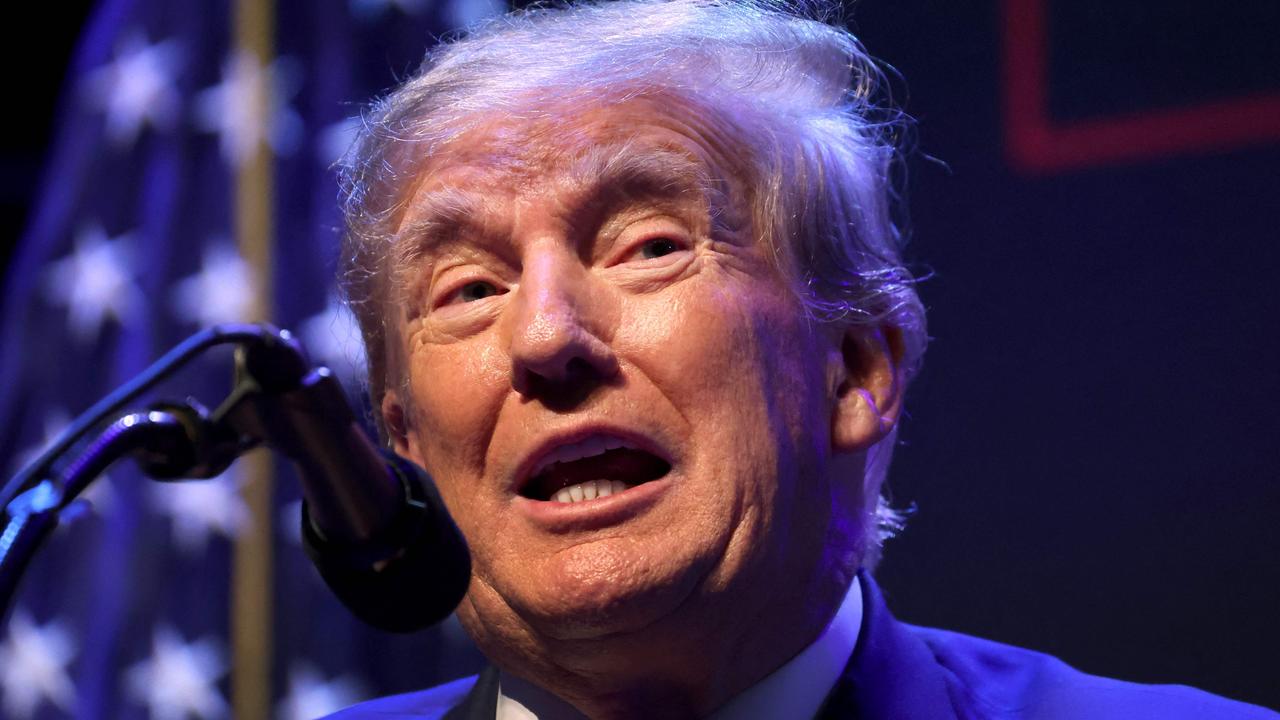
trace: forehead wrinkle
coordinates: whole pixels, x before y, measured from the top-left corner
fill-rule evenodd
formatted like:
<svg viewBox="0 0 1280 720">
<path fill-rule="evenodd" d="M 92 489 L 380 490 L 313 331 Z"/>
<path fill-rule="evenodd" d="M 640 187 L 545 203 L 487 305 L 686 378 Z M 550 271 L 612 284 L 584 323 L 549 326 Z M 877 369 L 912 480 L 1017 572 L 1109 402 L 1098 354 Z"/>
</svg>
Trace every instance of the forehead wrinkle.
<svg viewBox="0 0 1280 720">
<path fill-rule="evenodd" d="M 704 164 L 680 151 L 663 147 L 642 147 L 633 141 L 619 145 L 601 145 L 594 147 L 572 159 L 565 173 L 574 192 L 575 204 L 580 208 L 594 207 L 600 219 L 626 205 L 646 200 L 665 201 L 698 201 L 710 207 L 710 181 Z"/>
<path fill-rule="evenodd" d="M 599 142 L 585 133 L 567 133 L 554 142 L 513 143 L 509 132 L 498 138 L 509 143 L 495 145 L 493 140 L 454 155 L 452 163 L 446 161 L 438 170 L 469 180 L 468 186 L 436 176 L 437 187 L 418 194 L 397 233 L 396 268 L 411 268 L 447 244 L 465 236 L 479 238 L 489 234 L 484 220 L 490 217 L 495 193 L 523 185 L 528 189 L 509 199 L 524 200 L 540 197 L 560 203 L 564 217 L 575 223 L 593 221 L 582 216 L 590 212 L 596 221 L 628 204 L 645 200 L 700 201 L 714 226 L 725 211 L 731 211 L 727 179 L 713 179 L 706 160 L 680 144 L 644 142 L 633 137 L 616 142 Z"/>
</svg>

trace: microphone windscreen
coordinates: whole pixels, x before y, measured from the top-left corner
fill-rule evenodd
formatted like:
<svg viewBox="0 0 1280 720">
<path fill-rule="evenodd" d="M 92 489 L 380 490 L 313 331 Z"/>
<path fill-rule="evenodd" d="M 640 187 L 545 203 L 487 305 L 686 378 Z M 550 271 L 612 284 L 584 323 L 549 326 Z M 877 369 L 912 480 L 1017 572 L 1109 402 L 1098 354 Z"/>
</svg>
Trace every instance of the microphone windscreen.
<svg viewBox="0 0 1280 720">
<path fill-rule="evenodd" d="M 467 590 L 471 576 L 470 555 L 464 538 L 449 515 L 430 477 L 414 463 L 389 453 L 382 453 L 390 469 L 404 484 L 408 498 L 399 517 L 388 530 L 391 536 L 377 539 L 376 546 L 401 548 L 385 559 L 372 562 L 361 553 L 362 548 L 341 546 L 320 536 L 313 526 L 304 503 L 302 517 L 304 548 L 328 586 L 350 611 L 369 625 L 392 632 L 407 633 L 431 626 L 447 618 L 461 601 Z"/>
</svg>

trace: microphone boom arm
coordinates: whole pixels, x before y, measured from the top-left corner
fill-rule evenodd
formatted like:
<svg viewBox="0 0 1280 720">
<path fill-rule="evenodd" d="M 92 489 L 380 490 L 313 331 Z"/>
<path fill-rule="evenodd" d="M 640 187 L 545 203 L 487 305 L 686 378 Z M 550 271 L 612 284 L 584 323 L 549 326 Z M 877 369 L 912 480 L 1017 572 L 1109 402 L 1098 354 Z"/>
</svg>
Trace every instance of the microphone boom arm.
<svg viewBox="0 0 1280 720">
<path fill-rule="evenodd" d="M 4 486 L 0 531 L 0 620 L 4 617 L 21 575 L 38 546 L 59 521 L 59 515 L 90 482 L 120 457 L 132 455 L 146 475 L 162 480 L 215 477 L 245 451 L 263 444 L 290 458 L 297 467 L 304 497 L 302 527 L 306 551 L 331 589 L 355 615 L 377 628 L 404 633 L 442 621 L 461 601 L 470 579 L 470 557 L 465 540 L 450 517 L 431 479 L 417 466 L 388 452 L 379 452 L 361 429 L 341 387 L 326 367 L 312 369 L 300 344 L 290 333 L 266 325 L 232 325 L 201 332 L 83 415 L 53 448 Z M 185 404 L 162 403 L 116 420 L 54 481 L 48 473 L 52 463 L 101 418 L 210 346 L 238 341 L 235 357 L 236 380 L 231 394 L 211 413 L 190 398 Z"/>
</svg>

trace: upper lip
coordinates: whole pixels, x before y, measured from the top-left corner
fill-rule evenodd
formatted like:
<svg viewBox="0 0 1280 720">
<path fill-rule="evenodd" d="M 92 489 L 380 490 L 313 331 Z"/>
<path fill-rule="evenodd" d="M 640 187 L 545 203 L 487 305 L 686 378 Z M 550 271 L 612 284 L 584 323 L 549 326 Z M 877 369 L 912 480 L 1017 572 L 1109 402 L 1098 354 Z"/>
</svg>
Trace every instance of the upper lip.
<svg viewBox="0 0 1280 720">
<path fill-rule="evenodd" d="M 589 425 L 556 432 L 540 439 L 518 464 L 515 476 L 514 491 L 519 495 L 539 473 L 555 461 L 555 453 L 562 448 L 592 439 L 621 441 L 623 447 L 630 447 L 651 453 L 671 465 L 672 457 L 659 442 L 647 434 L 639 431 L 607 425 Z"/>
</svg>

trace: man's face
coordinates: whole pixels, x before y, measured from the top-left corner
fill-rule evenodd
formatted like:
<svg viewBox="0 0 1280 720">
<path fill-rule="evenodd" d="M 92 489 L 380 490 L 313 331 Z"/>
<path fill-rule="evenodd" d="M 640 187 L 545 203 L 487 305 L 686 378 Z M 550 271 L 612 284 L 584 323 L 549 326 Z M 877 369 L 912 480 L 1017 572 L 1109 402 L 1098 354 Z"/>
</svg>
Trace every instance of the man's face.
<svg viewBox="0 0 1280 720">
<path fill-rule="evenodd" d="M 762 624 L 790 622 L 770 612 L 800 602 L 829 559 L 824 550 L 831 519 L 831 424 L 842 359 L 838 336 L 807 322 L 795 294 L 746 220 L 740 176 L 720 127 L 669 104 L 632 101 L 603 110 L 546 113 L 537 121 L 483 125 L 456 141 L 425 170 L 402 220 L 398 241 L 414 247 L 397 313 L 400 363 L 408 381 L 384 403 L 401 452 L 427 467 L 473 550 L 473 582 L 458 614 L 488 655 L 515 665 L 578 642 L 638 636 L 674 648 L 682 637 L 732 635 Z"/>
</svg>

